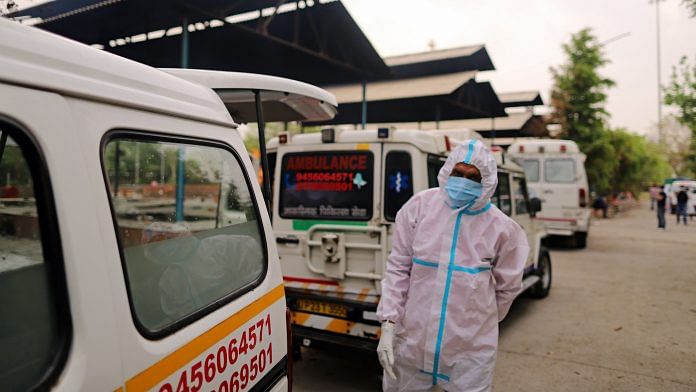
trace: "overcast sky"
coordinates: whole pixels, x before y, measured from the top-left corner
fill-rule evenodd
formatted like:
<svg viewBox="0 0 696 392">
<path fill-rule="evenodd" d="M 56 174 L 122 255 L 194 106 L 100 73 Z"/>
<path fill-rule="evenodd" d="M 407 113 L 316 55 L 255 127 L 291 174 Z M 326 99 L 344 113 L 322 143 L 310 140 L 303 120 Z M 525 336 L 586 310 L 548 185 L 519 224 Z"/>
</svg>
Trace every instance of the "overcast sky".
<svg viewBox="0 0 696 392">
<path fill-rule="evenodd" d="M 380 54 L 387 56 L 428 50 L 428 42 L 433 39 L 437 49 L 484 43 L 497 70 L 479 74 L 478 80 L 491 80 L 497 92 L 524 90 L 540 90 L 547 104 L 552 81 L 548 67 L 560 64 L 565 60 L 560 45 L 568 41 L 571 34 L 585 27 L 591 27 L 602 42 L 627 32 L 631 35 L 607 44 L 604 50 L 612 62 L 601 72 L 618 83 L 609 93 L 608 111 L 611 115 L 611 125 L 644 134 L 653 130 L 657 119 L 657 78 L 655 5 L 648 0 L 427 0 L 342 0 L 347 8 Z M 677 64 L 682 55 L 688 55 L 693 63 L 696 53 L 696 18 L 690 19 L 688 11 L 679 0 L 666 0 L 660 3 L 662 34 L 662 71 L 663 85 L 669 82 L 673 64 Z M 22 8 L 43 2 L 43 0 L 16 0 Z M 674 110 L 665 107 L 664 114 Z"/>
<path fill-rule="evenodd" d="M 636 132 L 645 133 L 652 129 L 657 119 L 656 24 L 655 5 L 646 0 L 493 0 L 482 1 L 461 0 L 343 0 L 345 5 L 380 54 L 386 56 L 428 50 L 428 42 L 434 39 L 437 49 L 484 43 L 497 70 L 480 74 L 478 80 L 491 80 L 497 92 L 533 89 L 541 91 L 546 103 L 552 82 L 548 68 L 564 61 L 561 44 L 568 41 L 571 34 L 585 27 L 591 27 L 602 41 L 630 31 L 629 36 L 608 44 L 604 50 L 612 63 L 602 70 L 604 75 L 616 81 L 617 85 L 609 91 L 608 109 L 611 114 L 611 126 L 624 127 Z M 668 82 L 672 69 L 682 55 L 688 55 L 693 63 L 696 52 L 696 18 L 690 19 L 689 14 L 679 0 L 667 0 L 660 5 L 662 40 L 662 67 L 663 85 Z"/>
</svg>

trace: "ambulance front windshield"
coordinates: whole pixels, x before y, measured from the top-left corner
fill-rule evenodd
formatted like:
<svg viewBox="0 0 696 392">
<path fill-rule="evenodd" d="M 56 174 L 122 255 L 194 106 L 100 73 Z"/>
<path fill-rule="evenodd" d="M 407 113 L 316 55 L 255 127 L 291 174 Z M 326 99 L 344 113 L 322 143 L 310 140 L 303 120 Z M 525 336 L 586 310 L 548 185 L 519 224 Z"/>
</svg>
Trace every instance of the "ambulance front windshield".
<svg viewBox="0 0 696 392">
<path fill-rule="evenodd" d="M 281 169 L 280 186 L 279 214 L 283 219 L 347 220 L 365 221 L 371 219 L 373 211 L 373 177 L 374 157 L 370 151 L 312 151 L 314 152 L 288 153 L 283 156 Z"/>
</svg>

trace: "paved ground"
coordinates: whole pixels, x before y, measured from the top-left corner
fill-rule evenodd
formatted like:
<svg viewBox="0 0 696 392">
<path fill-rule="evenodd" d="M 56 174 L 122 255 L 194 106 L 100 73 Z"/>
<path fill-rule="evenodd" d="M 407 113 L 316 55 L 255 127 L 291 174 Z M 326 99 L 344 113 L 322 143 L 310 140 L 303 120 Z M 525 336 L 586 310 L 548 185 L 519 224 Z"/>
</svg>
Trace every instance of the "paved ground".
<svg viewBox="0 0 696 392">
<path fill-rule="evenodd" d="M 503 391 L 696 391 L 696 220 L 690 227 L 674 226 L 674 216 L 668 216 L 668 228 L 666 232 L 657 231 L 655 217 L 645 209 L 636 209 L 610 220 L 602 221 L 592 227 L 587 249 L 582 251 L 554 249 L 552 255 L 554 271 L 552 292 L 548 298 L 539 301 L 523 297 L 516 301 L 508 317 L 501 326 L 500 348 L 493 389 Z M 329 347 L 304 349 L 304 359 L 295 366 L 295 391 L 376 391 L 380 389 L 379 379 L 380 369 L 374 354 Z"/>
</svg>

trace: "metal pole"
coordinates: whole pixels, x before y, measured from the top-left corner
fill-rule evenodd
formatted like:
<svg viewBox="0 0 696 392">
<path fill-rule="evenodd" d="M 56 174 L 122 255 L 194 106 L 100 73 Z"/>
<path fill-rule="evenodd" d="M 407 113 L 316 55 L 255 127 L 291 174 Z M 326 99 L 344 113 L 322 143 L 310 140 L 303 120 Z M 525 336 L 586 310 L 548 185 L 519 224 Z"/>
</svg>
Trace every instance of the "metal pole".
<svg viewBox="0 0 696 392">
<path fill-rule="evenodd" d="M 658 104 L 658 142 L 662 141 L 662 107 L 661 84 L 661 59 L 660 36 L 660 25 L 659 4 L 660 0 L 656 0 L 656 29 L 657 51 L 657 82 Z"/>
<path fill-rule="evenodd" d="M 268 212 L 270 217 L 271 213 L 270 196 L 271 198 L 270 183 L 270 174 L 267 157 L 265 135 L 265 123 L 263 115 L 263 111 L 261 98 L 261 94 L 259 90 L 254 90 L 255 101 L 256 105 L 256 113 L 259 137 L 259 145 L 261 158 L 261 162 L 263 181 L 263 194 Z"/>
<path fill-rule="evenodd" d="M 184 221 L 184 209 L 185 187 L 184 189 L 185 181 L 185 151 L 183 147 L 179 147 L 178 152 L 177 161 L 177 178 L 176 195 L 175 204 L 176 220 L 177 222 Z"/>
<path fill-rule="evenodd" d="M 114 197 L 118 196 L 119 187 L 120 167 L 120 142 L 116 141 L 115 163 L 114 176 Z"/>
<path fill-rule="evenodd" d="M 366 88 L 367 84 L 365 80 L 362 80 L 361 84 L 362 86 L 362 104 L 361 123 L 363 131 L 366 127 L 367 117 L 367 109 L 366 92 Z"/>
<path fill-rule="evenodd" d="M 495 117 L 491 117 L 491 130 L 492 140 L 491 145 L 494 145 L 495 141 L 496 134 L 495 123 Z"/>
<path fill-rule="evenodd" d="M 177 222 L 184 220 L 185 182 L 185 151 L 183 145 L 178 148 L 177 161 L 176 193 L 175 202 L 175 214 Z M 188 68 L 189 62 L 189 42 L 188 19 L 184 16 L 182 23 L 182 39 L 181 62 L 181 68 Z"/>
<path fill-rule="evenodd" d="M 436 123 L 436 129 L 440 129 L 441 107 L 440 109 L 440 107 L 438 104 L 436 107 L 436 119 L 435 117 Z"/>
<path fill-rule="evenodd" d="M 188 18 L 184 16 L 182 23 L 182 39 L 181 62 L 181 68 L 189 68 L 189 43 Z"/>
<path fill-rule="evenodd" d="M 137 185 L 140 183 L 140 152 L 139 143 L 135 142 L 135 153 L 134 174 L 134 184 Z"/>
</svg>

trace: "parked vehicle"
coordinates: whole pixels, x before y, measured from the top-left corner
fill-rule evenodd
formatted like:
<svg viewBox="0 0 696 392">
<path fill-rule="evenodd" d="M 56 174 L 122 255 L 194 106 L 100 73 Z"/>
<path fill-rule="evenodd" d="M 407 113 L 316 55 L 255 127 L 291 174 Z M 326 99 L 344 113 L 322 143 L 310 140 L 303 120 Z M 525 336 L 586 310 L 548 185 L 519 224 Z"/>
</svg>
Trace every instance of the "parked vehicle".
<svg viewBox="0 0 696 392">
<path fill-rule="evenodd" d="M 292 311 L 293 333 L 298 343 L 308 344 L 315 340 L 373 350 L 380 336 L 379 325 L 375 312 L 380 298 L 380 284 L 391 247 L 394 220 L 399 209 L 416 192 L 438 186 L 437 175 L 449 152 L 457 141 L 445 133 L 381 128 L 377 130 L 359 131 L 324 129 L 321 133 L 294 135 L 284 134 L 268 142 L 269 160 L 275 163 L 273 210 L 274 230 L 282 263 L 289 307 Z M 529 201 L 523 170 L 509 160 L 504 160 L 500 151 L 498 191 L 493 201 L 501 210 L 515 219 L 526 231 L 532 248 L 525 273 L 524 287 L 538 297 L 547 296 L 551 283 L 551 266 L 549 253 L 541 245 L 544 233 L 531 218 L 540 208 L 540 200 Z"/>
<path fill-rule="evenodd" d="M 591 215 L 587 177 L 584 165 L 585 156 L 579 149 L 575 142 L 568 140 L 548 140 L 540 139 L 516 142 L 508 148 L 509 155 L 524 167 L 528 184 L 542 199 L 544 212 L 535 218 L 544 224 L 546 232 L 550 235 L 571 237 L 576 247 L 581 248 L 586 247 Z"/>
<path fill-rule="evenodd" d="M 676 181 L 691 181 L 691 179 L 687 177 L 675 177 L 666 179 L 663 186 L 663 190 L 667 196 L 670 208 L 670 214 L 676 214 L 676 202 L 677 204 L 676 198 L 673 197 L 672 184 Z"/>
<path fill-rule="evenodd" d="M 677 202 L 677 194 L 683 189 L 685 189 L 689 197 L 687 205 L 687 214 L 691 216 L 696 215 L 696 181 L 692 180 L 674 180 L 670 185 L 670 189 L 668 194 L 668 198 L 676 214 Z"/>
<path fill-rule="evenodd" d="M 249 74 L 207 74 L 212 80 L 225 79 L 235 98 L 167 73 L 0 17 L 0 174 L 5 182 L 0 203 L 0 369 L 0 385 L 2 390 L 155 390 L 165 392 L 184 390 L 286 390 L 290 389 L 286 304 L 279 260 L 267 210 L 247 152 L 229 111 L 243 114 L 254 105 L 254 99 L 298 98 L 293 113 L 314 113 L 306 119 L 330 119 L 335 112 L 335 99 L 325 91 L 294 81 Z"/>
</svg>

